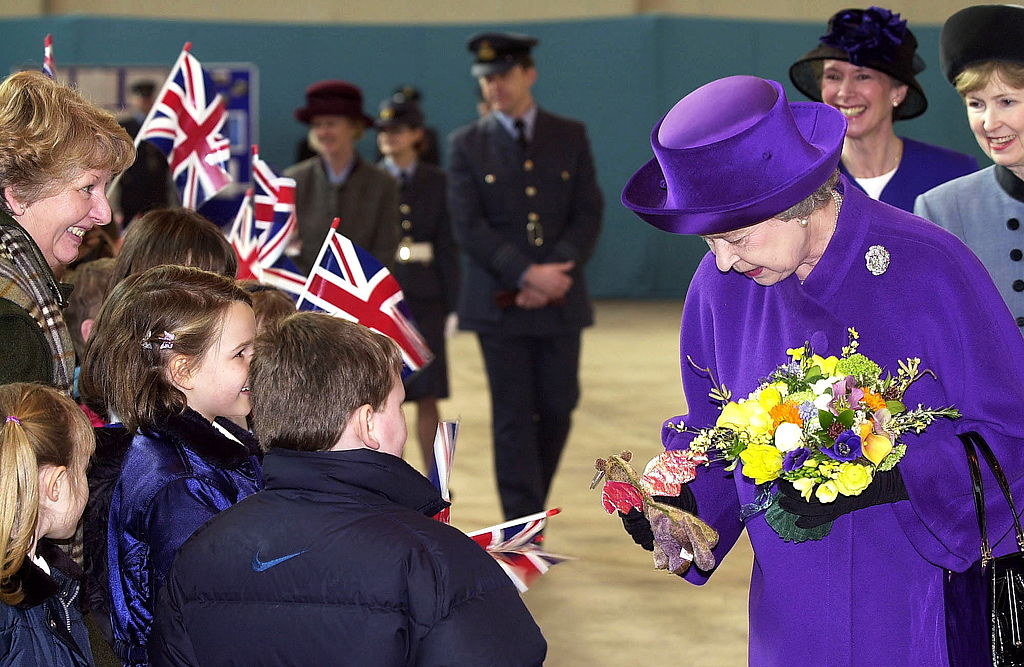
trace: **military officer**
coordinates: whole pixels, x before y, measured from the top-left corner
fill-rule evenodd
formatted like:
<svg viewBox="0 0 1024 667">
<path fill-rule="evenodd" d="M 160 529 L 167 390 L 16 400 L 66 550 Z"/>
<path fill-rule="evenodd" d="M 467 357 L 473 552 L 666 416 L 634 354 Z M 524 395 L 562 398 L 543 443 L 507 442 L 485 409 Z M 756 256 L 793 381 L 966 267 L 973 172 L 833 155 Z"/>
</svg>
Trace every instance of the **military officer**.
<svg viewBox="0 0 1024 667">
<path fill-rule="evenodd" d="M 592 309 L 582 270 L 593 251 L 599 234 L 603 205 L 584 125 L 538 108 L 531 91 L 538 77 L 531 53 L 538 40 L 521 34 L 485 33 L 472 37 L 467 45 L 475 60 L 470 70 L 492 112 L 453 133 L 449 140 L 449 209 L 455 234 L 466 257 L 458 309 L 460 328 L 477 332 L 490 385 L 496 476 L 506 519 L 542 510 L 571 426 L 571 416 L 579 395 L 578 372 L 581 330 L 592 324 Z"/>
<path fill-rule="evenodd" d="M 399 282 L 418 328 L 434 355 L 434 359 L 424 368 L 405 380 L 406 400 L 417 403 L 416 429 L 426 465 L 433 460 L 433 443 L 439 417 L 438 399 L 448 398 L 449 389 L 445 335 L 446 320 L 455 310 L 458 287 L 458 259 L 447 211 L 445 173 L 439 167 L 421 160 L 421 151 L 426 144 L 424 117 L 417 103 L 395 95 L 381 103 L 375 125 L 378 130 L 377 143 L 383 159 L 379 164 L 400 183 L 400 212 L 402 235 L 394 261 L 393 274 Z"/>
</svg>

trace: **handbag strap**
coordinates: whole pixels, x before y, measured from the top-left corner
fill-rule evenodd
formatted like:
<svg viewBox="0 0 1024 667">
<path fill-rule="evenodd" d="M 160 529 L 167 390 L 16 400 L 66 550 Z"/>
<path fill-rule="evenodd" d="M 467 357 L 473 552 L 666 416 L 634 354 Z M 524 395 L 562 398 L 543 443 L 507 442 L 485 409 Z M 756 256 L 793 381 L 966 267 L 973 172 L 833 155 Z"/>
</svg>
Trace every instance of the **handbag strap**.
<svg viewBox="0 0 1024 667">
<path fill-rule="evenodd" d="M 998 461 L 987 442 L 980 434 L 974 431 L 958 434 L 966 452 L 982 543 L 981 547 L 982 563 L 984 567 L 993 556 L 988 536 L 984 496 L 984 488 L 977 453 L 979 451 L 990 469 L 1010 510 L 1018 548 L 1024 552 L 1024 531 L 1021 526 L 1007 479 Z"/>
</svg>

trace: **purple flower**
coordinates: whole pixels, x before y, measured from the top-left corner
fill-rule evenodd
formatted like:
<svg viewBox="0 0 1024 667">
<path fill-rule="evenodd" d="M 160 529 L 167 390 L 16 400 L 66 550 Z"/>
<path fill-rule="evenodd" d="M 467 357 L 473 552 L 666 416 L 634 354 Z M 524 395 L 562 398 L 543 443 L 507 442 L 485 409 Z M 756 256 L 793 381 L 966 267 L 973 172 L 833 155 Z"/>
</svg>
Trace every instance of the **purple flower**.
<svg viewBox="0 0 1024 667">
<path fill-rule="evenodd" d="M 835 414 L 837 414 L 847 407 L 855 409 L 858 404 L 864 397 L 864 390 L 857 386 L 857 381 L 853 376 L 847 375 L 844 379 L 834 384 L 832 388 L 833 398 L 829 404 Z"/>
<path fill-rule="evenodd" d="M 899 14 L 884 8 L 873 6 L 865 10 L 856 9 L 846 10 L 838 13 L 830 20 L 828 33 L 820 38 L 821 43 L 846 52 L 850 62 L 858 66 L 869 66 L 872 61 L 892 62 L 899 46 L 907 37 L 906 21 L 901 19 Z"/>
<path fill-rule="evenodd" d="M 801 447 L 790 451 L 786 453 L 782 465 L 784 471 L 789 472 L 797 469 L 803 466 L 810 454 L 809 450 Z"/>
<path fill-rule="evenodd" d="M 848 429 L 842 432 L 836 437 L 835 441 L 831 446 L 821 449 L 821 452 L 825 454 L 834 460 L 842 462 L 847 462 L 852 461 L 858 458 L 862 455 L 861 442 L 859 435 Z"/>
</svg>

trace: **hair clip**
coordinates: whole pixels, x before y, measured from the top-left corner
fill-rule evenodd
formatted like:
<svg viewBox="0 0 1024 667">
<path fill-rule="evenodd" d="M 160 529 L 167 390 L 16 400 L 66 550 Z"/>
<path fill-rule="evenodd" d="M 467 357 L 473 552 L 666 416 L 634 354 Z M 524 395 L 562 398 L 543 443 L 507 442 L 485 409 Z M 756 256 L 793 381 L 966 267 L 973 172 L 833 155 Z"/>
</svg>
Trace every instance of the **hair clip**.
<svg viewBox="0 0 1024 667">
<path fill-rule="evenodd" d="M 6 416 L 5 421 L 5 423 L 12 422 L 17 424 L 20 425 L 22 424 L 21 420 L 18 417 L 14 416 Z"/>
<path fill-rule="evenodd" d="M 165 330 L 161 335 L 154 337 L 151 329 L 143 339 L 141 344 L 144 349 L 153 349 L 154 343 L 159 343 L 159 350 L 169 349 L 173 349 L 173 343 L 175 339 L 175 335 L 172 333 Z"/>
</svg>

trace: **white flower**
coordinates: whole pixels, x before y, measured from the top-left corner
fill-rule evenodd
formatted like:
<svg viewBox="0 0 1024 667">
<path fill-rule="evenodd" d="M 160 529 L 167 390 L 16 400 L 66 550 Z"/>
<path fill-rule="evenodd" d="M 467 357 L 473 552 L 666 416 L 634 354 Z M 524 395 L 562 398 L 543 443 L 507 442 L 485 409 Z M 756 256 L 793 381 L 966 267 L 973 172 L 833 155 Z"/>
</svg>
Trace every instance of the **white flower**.
<svg viewBox="0 0 1024 667">
<path fill-rule="evenodd" d="M 802 431 L 800 427 L 795 424 L 788 422 L 783 422 L 777 427 L 774 437 L 774 443 L 776 448 L 783 452 L 787 452 L 799 447 L 802 440 Z"/>
</svg>

